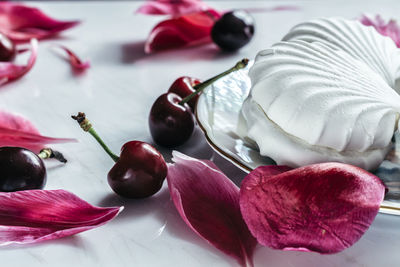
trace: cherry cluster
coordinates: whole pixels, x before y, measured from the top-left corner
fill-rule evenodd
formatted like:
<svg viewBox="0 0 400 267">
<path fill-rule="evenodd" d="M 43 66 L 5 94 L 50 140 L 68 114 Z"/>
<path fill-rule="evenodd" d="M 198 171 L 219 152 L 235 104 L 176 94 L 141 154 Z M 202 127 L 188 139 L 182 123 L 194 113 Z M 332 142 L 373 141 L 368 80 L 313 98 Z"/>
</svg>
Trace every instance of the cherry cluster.
<svg viewBox="0 0 400 267">
<path fill-rule="evenodd" d="M 77 121 L 83 130 L 91 134 L 103 148 L 110 157 L 114 160 L 115 164 L 108 173 L 108 182 L 111 188 L 119 195 L 129 198 L 141 198 L 148 197 L 159 191 L 167 175 L 167 166 L 162 154 L 149 144 L 141 141 L 129 141 L 123 145 L 119 156 L 115 155 L 101 139 L 83 112 L 71 117 Z M 151 109 L 149 119 L 150 131 L 155 142 L 160 145 L 168 147 L 173 147 L 181 145 L 189 139 L 195 127 L 195 121 L 193 113 L 200 93 L 214 82 L 232 72 L 244 68 L 247 64 L 249 59 L 243 59 L 230 69 L 212 78 L 202 82 L 198 79 L 185 76 L 179 78 L 172 84 L 167 93 L 160 96 L 154 103 Z M 63 156 L 58 152 L 48 149 L 44 149 L 38 154 L 24 148 L 12 147 L 2 147 L 0 151 L 0 191 L 14 191 L 32 189 L 40 189 L 44 187 L 46 180 L 46 169 L 42 159 L 53 158 L 66 162 Z"/>
<path fill-rule="evenodd" d="M 111 188 L 119 195 L 129 198 L 141 198 L 148 197 L 159 191 L 167 174 L 167 166 L 163 157 L 154 147 L 147 143 L 139 141 L 129 141 L 123 145 L 119 156 L 115 155 L 107 146 L 99 136 L 84 113 L 80 112 L 76 116 L 72 116 L 79 124 L 83 130 L 91 134 L 103 148 L 110 157 L 114 160 L 115 164 L 108 173 L 108 182 Z M 214 77 L 203 82 L 197 79 L 185 76 L 179 78 L 172 84 L 167 93 L 163 94 L 156 99 L 151 109 L 149 117 L 149 123 L 150 131 L 155 142 L 161 146 L 172 147 L 178 146 L 186 142 L 191 136 L 195 126 L 195 122 L 193 114 L 199 94 L 207 87 L 217 80 L 236 70 L 244 68 L 248 63 L 248 59 L 243 59 L 230 69 Z"/>
<path fill-rule="evenodd" d="M 154 141 L 159 145 L 171 148 L 184 144 L 191 136 L 193 132 L 195 124 L 193 113 L 200 93 L 217 80 L 227 75 L 232 72 L 246 67 L 248 63 L 248 59 L 243 59 L 234 66 L 226 71 L 203 82 L 195 78 L 188 77 L 186 76 L 178 78 L 171 86 L 168 91 L 157 98 L 150 111 L 149 120 L 149 128 Z"/>
</svg>

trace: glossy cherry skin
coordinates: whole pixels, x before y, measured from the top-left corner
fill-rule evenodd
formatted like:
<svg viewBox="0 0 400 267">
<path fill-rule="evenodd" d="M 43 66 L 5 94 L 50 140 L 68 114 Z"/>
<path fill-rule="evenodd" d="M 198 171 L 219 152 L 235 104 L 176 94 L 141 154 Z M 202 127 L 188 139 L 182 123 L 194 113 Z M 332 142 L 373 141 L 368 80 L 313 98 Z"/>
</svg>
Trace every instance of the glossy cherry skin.
<svg viewBox="0 0 400 267">
<path fill-rule="evenodd" d="M 180 77 L 174 81 L 174 82 L 170 87 L 168 91 L 176 94 L 180 96 L 182 99 L 191 94 L 196 90 L 192 87 L 202 82 L 199 79 L 191 77 L 185 76 L 181 77 Z M 188 105 L 194 110 L 196 104 L 198 99 L 199 95 L 195 95 L 188 103 Z"/>
<path fill-rule="evenodd" d="M 29 150 L 17 147 L 0 147 L 0 191 L 5 192 L 9 192 L 33 189 L 42 189 L 46 182 L 46 169 L 42 160 L 36 154 Z"/>
<path fill-rule="evenodd" d="M 4 35 L 0 33 L 0 61 L 11 61 L 15 59 L 16 55 L 16 48 L 14 44 L 9 38 Z"/>
<path fill-rule="evenodd" d="M 229 51 L 233 51 L 237 50 L 247 44 L 252 38 L 254 34 L 254 21 L 250 14 L 243 10 L 236 10 L 224 14 L 214 25 L 211 32 L 211 36 L 214 43 L 218 45 L 222 50 Z"/>
<path fill-rule="evenodd" d="M 127 198 L 144 198 L 152 195 L 159 191 L 167 174 L 167 166 L 163 157 L 152 145 L 139 141 L 131 141 L 124 144 L 121 150 L 120 158 L 109 172 L 108 175 L 108 182 L 115 193 Z"/>
<path fill-rule="evenodd" d="M 170 147 L 178 146 L 186 142 L 191 136 L 193 132 L 195 123 L 194 122 L 193 114 L 187 104 L 181 105 L 178 103 L 183 99 L 174 93 L 165 93 L 158 98 L 154 103 L 151 109 L 149 117 L 149 128 L 154 141 L 161 146 Z"/>
</svg>

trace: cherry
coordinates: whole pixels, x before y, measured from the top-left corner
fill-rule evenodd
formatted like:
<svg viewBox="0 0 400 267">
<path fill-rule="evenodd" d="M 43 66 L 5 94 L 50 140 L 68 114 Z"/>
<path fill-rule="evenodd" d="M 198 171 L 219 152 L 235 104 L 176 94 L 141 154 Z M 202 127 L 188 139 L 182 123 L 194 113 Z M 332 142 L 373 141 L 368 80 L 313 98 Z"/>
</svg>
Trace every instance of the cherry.
<svg viewBox="0 0 400 267">
<path fill-rule="evenodd" d="M 41 189 L 45 186 L 46 180 L 46 169 L 42 159 L 53 158 L 65 163 L 66 161 L 62 154 L 56 151 L 46 148 L 40 151 L 38 155 L 27 149 L 19 147 L 0 147 L 0 191 L 5 192 L 11 192 L 23 190 L 37 189 Z"/>
<path fill-rule="evenodd" d="M 214 25 L 211 32 L 211 36 L 214 43 L 218 45 L 222 50 L 231 51 L 237 50 L 247 44 L 252 38 L 254 34 L 254 21 L 250 14 L 243 10 L 235 10 L 224 14 Z"/>
<path fill-rule="evenodd" d="M 169 92 L 162 95 L 154 102 L 151 108 L 149 118 L 149 128 L 153 139 L 157 144 L 168 147 L 173 147 L 184 144 L 192 135 L 195 126 L 193 115 L 187 103 L 209 86 L 217 80 L 225 76 L 234 71 L 244 68 L 248 63 L 248 59 L 244 59 L 238 62 L 237 62 L 235 66 L 222 73 L 207 80 L 205 82 L 197 84 L 192 88 L 196 90 L 183 99 L 181 97 L 174 93 Z M 182 88 L 180 91 L 184 91 Z"/>
<path fill-rule="evenodd" d="M 167 166 L 163 157 L 154 147 L 147 143 L 139 141 L 131 141 L 126 143 L 122 146 L 120 156 L 115 155 L 105 144 L 94 129 L 84 113 L 79 112 L 77 116 L 72 116 L 73 119 L 77 120 L 83 130 L 88 132 L 94 137 L 113 160 L 114 160 L 115 164 L 108 173 L 108 183 L 115 193 L 127 198 L 144 198 L 152 195 L 159 191 L 167 174 Z"/>
<path fill-rule="evenodd" d="M 121 150 L 120 158 L 109 172 L 108 175 L 108 182 L 112 189 L 118 194 L 125 197 L 144 198 L 152 195 L 159 191 L 167 174 L 167 167 L 162 155 L 152 146 L 144 142 L 138 141 L 131 141 L 124 144 Z"/>
<path fill-rule="evenodd" d="M 12 61 L 16 57 L 17 51 L 16 53 L 16 48 L 13 42 L 7 37 L 3 34 L 0 33 L 0 61 Z"/>
<path fill-rule="evenodd" d="M 186 142 L 192 135 L 195 126 L 193 115 L 187 103 L 181 104 L 182 98 L 174 93 L 166 93 L 157 98 L 152 107 L 149 116 L 149 128 L 154 141 L 158 144 L 163 146 L 170 147 L 178 146 Z"/>
<path fill-rule="evenodd" d="M 170 87 L 168 91 L 174 93 L 178 95 L 182 98 L 184 98 L 188 96 L 194 92 L 195 90 L 193 87 L 202 82 L 198 79 L 192 77 L 185 76 L 181 77 L 180 77 L 174 81 L 174 82 Z M 198 95 L 197 95 L 192 98 L 192 99 L 188 101 L 189 106 L 194 110 L 196 104 L 198 99 Z"/>
<path fill-rule="evenodd" d="M 36 154 L 29 150 L 18 147 L 0 147 L 0 191 L 5 192 L 33 189 L 42 189 L 46 182 L 46 170 L 43 161 Z"/>
</svg>

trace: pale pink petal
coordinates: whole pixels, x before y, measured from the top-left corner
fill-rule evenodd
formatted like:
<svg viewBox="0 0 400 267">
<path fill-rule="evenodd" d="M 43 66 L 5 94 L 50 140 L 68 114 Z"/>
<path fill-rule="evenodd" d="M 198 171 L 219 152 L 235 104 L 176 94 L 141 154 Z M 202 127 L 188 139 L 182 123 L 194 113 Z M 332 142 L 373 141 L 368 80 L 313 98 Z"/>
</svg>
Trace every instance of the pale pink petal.
<svg viewBox="0 0 400 267">
<path fill-rule="evenodd" d="M 37 51 L 38 43 L 36 39 L 32 39 L 31 42 L 31 54 L 26 65 L 22 65 L 16 64 L 12 62 L 0 62 L 0 85 L 19 78 L 26 74 L 33 66 L 36 60 L 37 56 Z"/>
<path fill-rule="evenodd" d="M 171 196 L 176 208 L 185 222 L 194 232 L 214 246 L 225 253 L 233 257 L 243 266 L 252 266 L 252 256 L 256 241 L 247 228 L 242 218 L 239 207 L 239 188 L 230 180 L 210 161 L 203 161 L 195 159 L 174 151 L 173 156 L 174 164 L 169 164 L 167 180 Z"/>
<path fill-rule="evenodd" d="M 185 15 L 175 18 L 165 20 L 156 25 L 152 30 L 145 44 L 145 52 L 150 53 L 162 50 L 197 45 L 212 42 L 210 35 L 214 22 L 220 18 L 221 14 L 215 10 L 209 9 L 210 10 Z"/>
<path fill-rule="evenodd" d="M 143 5 L 139 7 L 136 13 L 151 15 L 169 15 L 176 16 L 203 11 L 210 7 L 200 0 L 147 0 Z"/>
<path fill-rule="evenodd" d="M 66 47 L 61 45 L 58 45 L 59 48 L 66 52 L 67 56 L 67 59 L 73 69 L 78 70 L 84 70 L 89 68 L 90 67 L 90 63 L 87 59 L 87 61 L 82 61 L 73 51 Z"/>
<path fill-rule="evenodd" d="M 379 178 L 368 172 L 357 167 L 340 163 L 323 163 L 303 167 L 292 170 L 284 166 L 266 166 L 260 167 L 251 172 L 242 182 L 240 194 L 240 206 L 243 217 L 251 232 L 257 239 L 260 244 L 276 249 L 307 251 L 312 251 L 322 253 L 335 253 L 349 247 L 358 241 L 373 221 L 377 214 L 385 193 L 385 187 Z"/>
<path fill-rule="evenodd" d="M 23 117 L 12 113 L 0 110 L 0 146 L 14 146 L 23 147 L 32 150 L 36 152 L 43 148 L 44 144 L 49 144 L 71 142 L 76 142 L 76 139 L 58 138 L 54 138 L 50 137 L 42 136 L 34 125 L 30 121 Z"/>
<path fill-rule="evenodd" d="M 389 37 L 394 41 L 396 45 L 400 48 L 400 29 L 399 25 L 397 25 L 396 21 L 392 19 L 390 21 L 386 22 L 378 15 L 375 16 L 375 18 L 371 18 L 365 15 L 362 15 L 360 19 L 359 19 L 361 23 L 367 26 L 372 26 L 381 34 Z"/>
<path fill-rule="evenodd" d="M 278 5 L 280 6 L 268 7 L 254 7 L 246 8 L 242 9 L 250 13 L 261 13 L 266 12 L 285 11 L 296 11 L 300 10 L 300 7 L 292 5 Z"/>
<path fill-rule="evenodd" d="M 77 21 L 62 21 L 51 18 L 38 9 L 11 2 L 0 2 L 0 31 L 5 34 L 14 41 L 19 42 L 26 42 L 33 38 L 40 39 L 50 37 L 60 32 L 75 26 L 80 23 Z"/>
<path fill-rule="evenodd" d="M 68 191 L 60 190 L 25 190 L 27 191 L 9 192 L 11 193 L 0 192 L 0 245 L 37 243 L 42 241 L 56 239 L 66 236 L 72 235 L 98 227 L 106 223 L 116 217 L 123 207 L 101 208 L 93 206 Z"/>
</svg>

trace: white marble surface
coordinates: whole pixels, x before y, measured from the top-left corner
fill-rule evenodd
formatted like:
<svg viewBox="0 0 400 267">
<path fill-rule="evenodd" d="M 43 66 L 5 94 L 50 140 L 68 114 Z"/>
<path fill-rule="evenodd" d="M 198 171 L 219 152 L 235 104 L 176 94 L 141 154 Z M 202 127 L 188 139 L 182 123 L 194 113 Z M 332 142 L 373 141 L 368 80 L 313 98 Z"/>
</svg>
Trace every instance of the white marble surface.
<svg viewBox="0 0 400 267">
<path fill-rule="evenodd" d="M 62 34 L 62 38 L 41 42 L 37 63 L 30 73 L 20 80 L 0 88 L 0 107 L 28 116 L 43 133 L 52 136 L 77 137 L 81 143 L 56 146 L 70 160 L 66 166 L 49 163 L 47 189 L 62 188 L 73 192 L 93 204 L 103 206 L 124 205 L 125 209 L 114 221 L 100 228 L 68 238 L 20 248 L 0 248 L 0 257 L 4 266 L 211 266 L 236 266 L 235 262 L 212 247 L 198 237 L 183 223 L 170 201 L 166 185 L 161 192 L 148 200 L 124 200 L 113 194 L 106 181 L 106 175 L 113 163 L 89 135 L 83 133 L 69 116 L 79 111 L 85 111 L 97 130 L 117 153 L 123 142 L 134 139 L 151 142 L 147 124 L 147 116 L 153 100 L 166 90 L 175 78 L 182 75 L 196 76 L 204 79 L 229 67 L 241 57 L 253 58 L 258 50 L 265 48 L 280 39 L 287 30 L 296 23 L 315 17 L 332 16 L 356 17 L 363 12 L 379 13 L 387 17 L 399 16 L 400 1 L 369 1 L 326 2 L 300 1 L 235 1 L 209 2 L 216 7 L 223 9 L 246 7 L 273 6 L 279 4 L 294 4 L 300 6 L 301 10 L 294 12 L 259 13 L 254 15 L 257 24 L 255 39 L 237 54 L 222 54 L 212 45 L 146 56 L 143 52 L 143 42 L 152 27 L 161 17 L 147 17 L 133 14 L 140 2 L 29 2 L 55 17 L 67 19 L 80 19 L 84 22 L 79 26 Z M 276 251 L 262 247 L 257 248 L 255 254 L 255 266 L 289 266 L 309 267 L 314 266 L 400 266 L 400 217 L 379 214 L 371 227 L 361 240 L 343 253 L 325 256 L 309 253 Z M 243 177 L 243 173 L 213 153 L 206 143 L 201 132 L 197 131 L 189 143 L 178 150 L 197 157 L 211 158 L 230 176 L 237 182 Z M 70 47 L 80 55 L 91 60 L 92 66 L 85 74 L 77 76 L 72 73 L 70 67 L 49 48 L 54 43 L 61 43 Z M 162 150 L 168 159 L 171 151 Z"/>
</svg>

